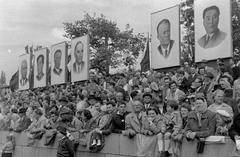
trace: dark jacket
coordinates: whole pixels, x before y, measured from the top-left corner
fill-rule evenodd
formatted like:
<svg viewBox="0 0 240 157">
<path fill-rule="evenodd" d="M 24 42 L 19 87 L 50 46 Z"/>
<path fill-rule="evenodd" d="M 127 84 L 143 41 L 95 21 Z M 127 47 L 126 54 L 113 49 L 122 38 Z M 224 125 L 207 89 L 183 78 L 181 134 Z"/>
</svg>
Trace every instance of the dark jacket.
<svg viewBox="0 0 240 157">
<path fill-rule="evenodd" d="M 63 138 L 59 140 L 59 143 L 57 151 L 57 157 L 74 157 L 74 146 L 72 141 L 66 136 L 63 137 Z"/>
<path fill-rule="evenodd" d="M 207 110 L 202 114 L 201 118 L 201 122 L 202 126 L 200 128 L 198 121 L 197 115 L 196 115 L 195 111 L 191 111 L 188 115 L 187 125 L 186 126 L 185 130 L 186 130 L 185 134 L 186 136 L 188 132 L 196 132 L 196 137 L 199 138 L 205 138 L 207 137 L 215 134 L 216 126 L 216 120 L 215 113 L 209 110 Z"/>
<path fill-rule="evenodd" d="M 239 114 L 239 112 L 237 107 L 237 103 L 236 99 L 225 97 L 224 96 L 223 102 L 232 107 L 232 109 L 234 113 L 234 117 L 237 117 L 235 116 Z"/>
<path fill-rule="evenodd" d="M 117 113 L 114 114 L 112 118 L 111 132 L 114 133 L 122 133 L 123 130 L 125 130 L 125 118 L 127 114 L 128 116 L 129 112 L 125 112 L 123 115 L 121 115 Z"/>
<path fill-rule="evenodd" d="M 234 118 L 233 123 L 229 130 L 229 135 L 232 140 L 235 141 L 235 138 L 234 138 L 237 134 L 239 137 L 240 133 L 240 114 L 239 114 Z"/>
<path fill-rule="evenodd" d="M 19 125 L 15 130 L 15 132 L 21 132 L 27 129 L 31 123 L 31 119 L 27 116 L 26 115 L 20 120 Z"/>
<path fill-rule="evenodd" d="M 181 90 L 186 94 L 188 90 L 189 86 L 189 83 L 187 78 L 185 77 L 184 76 L 180 86 L 179 87 L 180 91 Z"/>
</svg>

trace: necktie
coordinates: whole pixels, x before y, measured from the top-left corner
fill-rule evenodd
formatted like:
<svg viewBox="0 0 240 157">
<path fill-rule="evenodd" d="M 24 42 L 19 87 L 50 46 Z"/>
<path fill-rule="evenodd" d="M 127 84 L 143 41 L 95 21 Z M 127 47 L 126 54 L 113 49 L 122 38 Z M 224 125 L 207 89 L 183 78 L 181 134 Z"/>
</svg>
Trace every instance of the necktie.
<svg viewBox="0 0 240 157">
<path fill-rule="evenodd" d="M 206 40 L 204 46 L 205 47 L 209 41 L 210 37 L 209 35 L 208 35 Z"/>
<path fill-rule="evenodd" d="M 78 73 L 80 73 L 80 66 L 78 66 Z"/>
<path fill-rule="evenodd" d="M 201 121 L 202 113 L 197 112 L 199 113 L 197 113 L 199 128 L 200 127 L 202 126 Z"/>
<path fill-rule="evenodd" d="M 166 58 L 168 54 L 168 50 L 165 50 L 165 56 Z"/>
</svg>

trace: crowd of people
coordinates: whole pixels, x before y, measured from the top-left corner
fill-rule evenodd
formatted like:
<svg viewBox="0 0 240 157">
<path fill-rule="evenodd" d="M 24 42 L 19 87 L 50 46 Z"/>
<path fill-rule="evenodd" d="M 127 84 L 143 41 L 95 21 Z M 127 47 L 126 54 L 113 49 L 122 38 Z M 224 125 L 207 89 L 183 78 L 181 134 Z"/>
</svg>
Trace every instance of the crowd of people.
<svg viewBox="0 0 240 157">
<path fill-rule="evenodd" d="M 147 73 L 143 73 L 136 71 L 128 74 L 124 73 L 106 76 L 102 73 L 90 73 L 90 79 L 82 84 L 72 84 L 58 85 L 42 88 L 7 93 L 1 97 L 0 130 L 6 130 L 19 133 L 26 132 L 28 136 L 29 146 L 33 145 L 35 140 L 39 139 L 49 130 L 54 130 L 52 135 L 58 135 L 62 137 L 59 142 L 57 157 L 73 157 L 78 144 L 83 144 L 91 151 L 100 151 L 104 146 L 104 137 L 112 133 L 121 134 L 131 139 L 140 134 L 147 136 L 156 136 L 159 150 L 159 156 L 178 156 L 181 143 L 184 137 L 188 140 L 197 140 L 204 144 L 204 138 L 214 135 L 229 136 L 234 140 L 240 138 L 239 112 L 240 90 L 240 70 L 237 57 L 232 57 L 227 65 L 222 59 L 218 59 L 216 63 L 217 70 L 208 66 L 208 62 L 204 59 L 200 65 L 188 65 L 187 61 L 182 68 L 159 72 L 152 69 Z M 86 138 L 85 142 L 81 143 L 80 138 Z M 6 150 L 2 149 L 2 153 L 10 153 Z M 198 150 L 200 154 L 202 150 Z"/>
</svg>

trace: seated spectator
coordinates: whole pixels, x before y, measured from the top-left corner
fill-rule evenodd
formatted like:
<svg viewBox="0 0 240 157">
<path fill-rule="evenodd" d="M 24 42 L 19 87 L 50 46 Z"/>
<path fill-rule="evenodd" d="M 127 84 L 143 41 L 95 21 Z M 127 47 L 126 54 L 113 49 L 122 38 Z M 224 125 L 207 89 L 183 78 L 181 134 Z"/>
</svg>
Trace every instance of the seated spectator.
<svg viewBox="0 0 240 157">
<path fill-rule="evenodd" d="M 133 102 L 139 100 L 140 100 L 140 92 L 138 91 L 133 91 L 133 93 L 132 91 L 130 95 L 132 99 L 132 100 L 128 102 L 130 103 L 127 103 L 126 107 L 126 111 L 130 112 L 134 112 L 133 106 Z"/>
<path fill-rule="evenodd" d="M 31 123 L 31 119 L 26 115 L 26 110 L 28 109 L 24 108 L 20 108 L 18 112 L 19 118 L 20 116 L 19 126 L 15 128 L 11 128 L 16 132 L 21 132 L 27 129 Z"/>
<path fill-rule="evenodd" d="M 50 115 L 50 119 L 48 119 L 46 126 L 47 129 L 57 129 L 58 125 L 58 120 L 59 116 L 58 112 L 50 112 L 49 115 Z"/>
<path fill-rule="evenodd" d="M 93 142 L 96 140 L 93 140 L 92 146 L 96 145 L 99 146 L 102 144 L 100 138 L 101 140 L 101 135 L 109 135 L 111 132 L 112 117 L 115 112 L 115 105 L 117 105 L 113 102 L 111 101 L 107 103 L 107 114 L 103 116 L 102 117 L 99 122 L 99 125 L 98 126 L 93 133 L 93 137 L 91 138 L 96 139 L 97 143 Z"/>
<path fill-rule="evenodd" d="M 196 138 L 205 138 L 207 137 L 215 134 L 216 124 L 216 114 L 213 112 L 209 110 L 207 110 L 207 103 L 203 93 L 197 93 L 195 97 L 196 103 L 196 107 L 194 111 L 192 111 L 188 114 L 188 118 L 186 127 L 185 128 L 185 135 L 188 140 L 192 140 Z"/>
<path fill-rule="evenodd" d="M 92 116 L 90 111 L 85 109 L 85 110 L 82 111 L 81 119 L 83 120 L 83 126 L 81 130 L 80 128 L 80 133 L 84 134 L 88 133 L 94 129 L 96 128 L 96 122 Z"/>
<path fill-rule="evenodd" d="M 164 154 L 175 153 L 170 151 L 170 148 L 174 149 L 176 147 L 174 139 L 175 140 L 179 132 L 182 127 L 182 119 L 180 113 L 178 109 L 178 104 L 174 101 L 172 100 L 167 102 L 167 112 L 164 116 L 164 121 L 163 121 L 165 126 L 162 130 L 162 133 L 159 133 L 158 135 L 158 139 L 160 142 L 161 140 L 162 142 L 164 138 L 165 144 L 164 146 L 165 150 Z M 161 144 L 159 144 L 160 151 L 163 151 L 163 143 L 161 142 Z M 170 141 L 172 137 L 172 142 L 170 142 Z"/>
<path fill-rule="evenodd" d="M 169 84 L 169 88 L 171 88 L 167 90 L 166 97 L 166 101 L 175 100 L 173 101 L 179 102 L 179 97 L 183 97 L 181 96 L 185 95 L 185 93 L 177 88 L 177 83 L 175 81 L 171 81 Z"/>
<path fill-rule="evenodd" d="M 231 115 L 224 110 L 217 110 L 216 119 L 216 131 L 215 135 L 226 136 L 228 136 L 228 131 L 231 125 L 232 119 L 230 116 Z"/>
<path fill-rule="evenodd" d="M 236 139 L 238 139 L 239 141 L 240 137 L 240 114 L 239 114 L 233 119 L 233 123 L 230 128 L 228 133 L 229 133 L 230 138 L 235 142 Z M 240 107 L 238 104 L 238 108 L 240 111 Z"/>
<path fill-rule="evenodd" d="M 126 132 L 123 134 L 126 135 L 130 138 L 132 138 L 138 133 L 144 133 L 145 129 L 144 130 L 144 125 L 147 119 L 147 117 L 146 113 L 142 111 L 143 107 L 143 104 L 139 101 L 135 101 L 134 100 L 133 105 L 134 112 L 127 115 L 125 121 L 125 128 Z"/>
<path fill-rule="evenodd" d="M 149 131 L 145 133 L 147 134 L 145 135 L 156 135 L 160 133 L 162 129 L 162 127 L 165 127 L 165 125 L 163 121 L 163 116 L 159 115 L 156 108 L 152 107 L 151 107 L 147 109 L 147 113 L 148 119 L 145 123 L 144 126 L 146 131 L 147 130 Z"/>
<path fill-rule="evenodd" d="M 123 100 L 122 102 L 119 102 L 119 104 L 117 112 L 114 113 L 112 117 L 112 121 L 111 130 L 112 133 L 123 133 L 125 129 L 125 117 L 130 113 L 126 111 L 126 104 Z"/>
<path fill-rule="evenodd" d="M 229 89 L 225 90 L 224 91 L 224 95 L 223 102 L 230 106 L 230 108 L 231 106 L 234 114 L 234 118 L 237 114 L 239 114 L 238 108 L 237 107 L 237 103 L 236 99 L 232 98 L 232 96 L 228 93 L 232 91 L 231 90 L 227 90 Z"/>
<path fill-rule="evenodd" d="M 40 109 L 36 109 L 34 112 L 34 119 L 33 121 L 25 131 L 29 131 L 32 134 L 39 133 L 37 132 L 44 131 L 45 125 L 46 127 L 47 119 L 43 116 L 43 112 Z"/>
<path fill-rule="evenodd" d="M 230 114 L 231 118 L 233 118 L 233 111 L 231 107 L 223 102 L 224 92 L 221 90 L 217 90 L 215 91 L 214 91 L 213 95 L 214 103 L 208 107 L 208 110 L 213 111 L 211 112 L 217 113 L 217 110 L 224 110 Z"/>
<path fill-rule="evenodd" d="M 150 107 L 155 107 L 155 104 L 153 104 L 152 99 L 152 94 L 146 93 L 144 94 L 143 95 L 143 106 L 144 106 L 143 110 L 146 111 L 148 111 L 146 110 Z"/>
</svg>

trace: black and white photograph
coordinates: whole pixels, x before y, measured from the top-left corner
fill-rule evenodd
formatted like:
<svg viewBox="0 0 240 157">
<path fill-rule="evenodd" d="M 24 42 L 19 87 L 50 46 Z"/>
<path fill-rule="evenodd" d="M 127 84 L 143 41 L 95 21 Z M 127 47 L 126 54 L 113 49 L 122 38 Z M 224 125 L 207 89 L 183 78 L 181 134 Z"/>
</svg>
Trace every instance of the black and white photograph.
<svg viewBox="0 0 240 157">
<path fill-rule="evenodd" d="M 43 87 L 47 85 L 47 77 L 48 61 L 48 53 L 47 48 L 42 48 L 44 49 L 41 49 L 35 52 L 35 56 L 34 69 L 34 88 L 41 87 Z"/>
<path fill-rule="evenodd" d="M 61 84 L 66 83 L 66 75 L 67 53 L 67 44 L 66 42 L 62 42 L 51 46 L 51 84 L 53 85 L 57 84 Z"/>
<path fill-rule="evenodd" d="M 151 68 L 156 69 L 168 67 L 175 66 L 179 65 L 180 60 L 179 55 L 179 24 L 179 6 L 175 6 L 170 8 L 154 13 L 151 14 L 151 32 L 152 36 L 151 37 L 152 41 L 151 46 Z"/>
<path fill-rule="evenodd" d="M 30 85 L 30 81 L 29 79 L 31 67 L 31 58 L 30 54 L 27 54 L 19 56 L 19 90 L 22 90 L 29 89 Z"/>
<path fill-rule="evenodd" d="M 196 8 L 194 13 L 195 15 L 195 61 L 198 62 L 204 59 L 211 60 L 219 58 L 224 58 L 232 56 L 232 48 L 231 13 L 231 5 L 230 1 L 222 0 L 197 0 L 193 2 Z"/>
<path fill-rule="evenodd" d="M 71 42 L 71 59 L 72 63 L 71 76 L 72 80 L 71 81 L 73 82 L 87 80 L 89 76 L 89 37 L 88 35 L 73 39 Z"/>
</svg>

